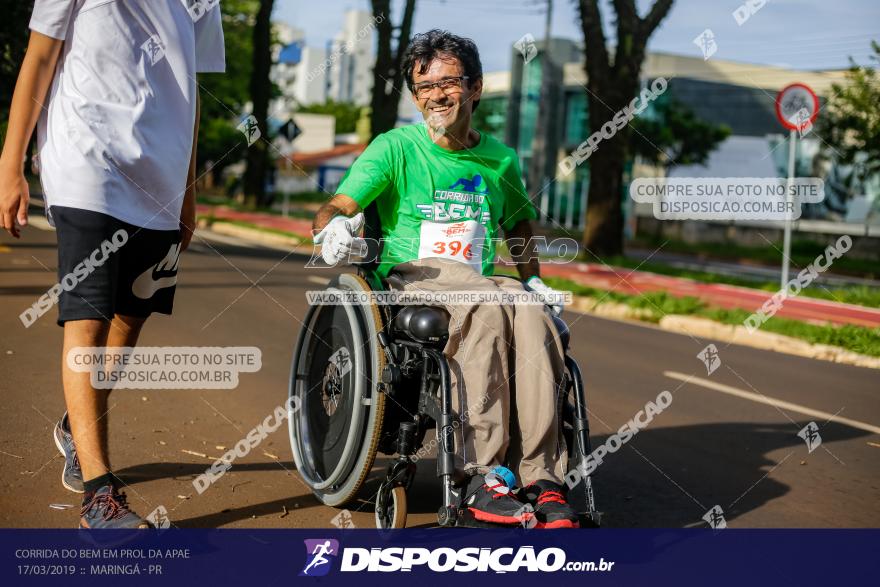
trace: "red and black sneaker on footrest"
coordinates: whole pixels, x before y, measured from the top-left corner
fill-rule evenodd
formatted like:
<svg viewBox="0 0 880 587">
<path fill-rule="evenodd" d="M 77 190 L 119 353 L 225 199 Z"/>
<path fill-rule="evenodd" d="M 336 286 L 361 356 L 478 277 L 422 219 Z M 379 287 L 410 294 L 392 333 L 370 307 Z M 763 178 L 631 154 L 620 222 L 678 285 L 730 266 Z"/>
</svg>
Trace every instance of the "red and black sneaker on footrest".
<svg viewBox="0 0 880 587">
<path fill-rule="evenodd" d="M 525 487 L 521 490 L 523 498 L 534 506 L 534 513 L 537 523 L 532 527 L 545 529 L 568 528 L 579 528 L 578 513 L 566 502 L 565 491 L 561 486 L 547 480 L 539 480 Z"/>
<path fill-rule="evenodd" d="M 488 485 L 483 475 L 476 475 L 471 478 L 466 486 L 462 507 L 468 510 L 475 519 L 482 522 L 505 525 L 516 525 L 531 526 L 532 513 L 525 508 L 523 503 L 514 496 L 503 483 Z"/>
</svg>

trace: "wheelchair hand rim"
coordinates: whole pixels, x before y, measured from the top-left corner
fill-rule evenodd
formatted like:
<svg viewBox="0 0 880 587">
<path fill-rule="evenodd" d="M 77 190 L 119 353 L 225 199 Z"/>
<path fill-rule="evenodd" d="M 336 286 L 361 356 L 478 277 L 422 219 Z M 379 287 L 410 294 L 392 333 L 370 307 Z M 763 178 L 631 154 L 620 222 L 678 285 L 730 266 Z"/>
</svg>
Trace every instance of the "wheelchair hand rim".
<svg viewBox="0 0 880 587">
<path fill-rule="evenodd" d="M 354 377 L 354 393 L 355 400 L 352 404 L 351 420 L 355 426 L 348 434 L 342 453 L 334 470 L 323 479 L 309 464 L 307 459 L 298 454 L 299 450 L 294 449 L 294 456 L 299 473 L 313 490 L 322 490 L 330 488 L 339 483 L 345 481 L 345 475 L 353 458 L 356 458 L 360 446 L 356 446 L 363 430 L 363 401 L 366 378 Z M 352 326 L 354 364 L 362 367 L 365 361 L 364 350 L 365 339 L 361 330 L 355 308 L 347 304 L 342 306 Z M 304 419 L 308 416 L 305 407 L 301 408 L 290 422 L 291 434 L 303 438 L 303 429 L 309 429 Z M 304 405 L 305 399 L 300 391 L 305 382 L 303 378 L 304 374 L 295 371 L 291 380 L 291 394 L 296 394 Z M 302 344 L 294 358 L 293 368 L 298 370 L 305 360 L 310 347 Z M 311 330 L 316 323 L 321 307 L 313 306 L 308 316 L 311 320 L 304 323 L 304 333 Z M 304 438 L 302 443 L 294 443 L 295 447 L 308 447 L 308 439 Z M 328 288 L 328 291 L 342 292 L 338 288 Z"/>
</svg>

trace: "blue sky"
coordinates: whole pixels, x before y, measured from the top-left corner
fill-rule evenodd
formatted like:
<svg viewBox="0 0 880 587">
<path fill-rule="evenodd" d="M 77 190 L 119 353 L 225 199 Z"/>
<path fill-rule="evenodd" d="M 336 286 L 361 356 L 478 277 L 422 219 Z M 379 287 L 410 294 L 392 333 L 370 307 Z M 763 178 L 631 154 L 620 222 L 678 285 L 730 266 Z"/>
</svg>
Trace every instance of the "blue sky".
<svg viewBox="0 0 880 587">
<path fill-rule="evenodd" d="M 880 41 L 880 0 L 767 0 L 766 4 L 739 26 L 731 13 L 747 0 L 675 0 L 671 11 L 649 43 L 650 50 L 698 56 L 700 51 L 692 42 L 705 28 L 712 29 L 719 48 L 714 58 L 811 70 L 847 67 L 849 55 L 866 64 L 871 38 Z M 543 37 L 544 25 L 543 0 L 418 0 L 415 24 L 415 32 L 436 28 L 445 28 L 476 41 L 480 49 L 485 71 L 509 70 L 511 45 L 528 32 L 538 38 Z M 341 28 L 343 12 L 347 9 L 369 10 L 369 0 L 276 0 L 275 18 L 305 30 L 309 45 L 321 46 Z M 581 36 L 575 3 L 571 0 L 554 0 L 553 34 L 578 40 Z M 606 35 L 613 40 L 612 11 L 609 0 L 600 0 L 606 20 Z M 652 3 L 648 0 L 637 0 L 642 15 Z M 403 0 L 392 0 L 392 6 L 398 11 L 403 5 Z"/>
</svg>

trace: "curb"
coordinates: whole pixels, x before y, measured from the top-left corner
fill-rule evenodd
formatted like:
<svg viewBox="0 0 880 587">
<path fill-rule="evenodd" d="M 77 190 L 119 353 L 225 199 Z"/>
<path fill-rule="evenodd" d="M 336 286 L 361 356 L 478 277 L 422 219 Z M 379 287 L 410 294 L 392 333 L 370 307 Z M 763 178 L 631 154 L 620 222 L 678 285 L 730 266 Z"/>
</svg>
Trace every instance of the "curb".
<svg viewBox="0 0 880 587">
<path fill-rule="evenodd" d="M 796 338 L 774 333 L 758 331 L 750 334 L 744 326 L 723 324 L 706 318 L 682 315 L 665 315 L 659 322 L 656 327 L 667 331 L 690 335 L 696 338 L 704 338 L 797 356 L 873 369 L 880 369 L 880 358 L 857 353 L 838 347 L 822 344 L 814 344 Z M 653 314 L 649 311 L 613 302 L 598 303 L 595 298 L 575 296 L 573 304 L 566 309 L 615 320 L 638 321 L 644 325 L 651 326 L 645 319 Z"/>
<path fill-rule="evenodd" d="M 775 333 L 756 331 L 750 334 L 744 326 L 721 324 L 705 318 L 677 315 L 667 315 L 661 319 L 659 325 L 661 329 L 687 333 L 693 335 L 751 347 L 820 360 L 869 368 L 880 369 L 880 357 L 874 357 L 857 353 L 838 347 L 822 344 L 815 344 L 799 339 Z"/>
<path fill-rule="evenodd" d="M 304 244 L 304 239 L 296 236 L 287 236 L 264 231 L 258 229 L 241 226 L 217 219 L 203 227 L 206 229 L 224 235 L 237 237 L 262 244 L 287 247 L 294 249 Z"/>
<path fill-rule="evenodd" d="M 583 296 L 573 296 L 573 304 L 565 309 L 570 309 L 584 313 L 612 319 L 630 321 L 645 322 L 649 322 L 653 314 L 650 310 L 634 308 L 628 305 L 615 302 L 602 302 L 595 298 Z"/>
</svg>

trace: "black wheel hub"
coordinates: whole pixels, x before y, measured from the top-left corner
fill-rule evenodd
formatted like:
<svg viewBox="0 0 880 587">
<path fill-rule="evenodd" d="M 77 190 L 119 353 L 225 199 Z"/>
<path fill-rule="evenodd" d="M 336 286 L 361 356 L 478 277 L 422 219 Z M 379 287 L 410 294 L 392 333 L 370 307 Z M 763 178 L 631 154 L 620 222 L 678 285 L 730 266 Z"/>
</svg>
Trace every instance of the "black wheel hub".
<svg viewBox="0 0 880 587">
<path fill-rule="evenodd" d="M 335 362 L 329 361 L 325 369 L 322 381 L 322 403 L 324 410 L 327 415 L 332 417 L 338 409 L 343 391 L 343 381 L 338 367 Z"/>
</svg>

